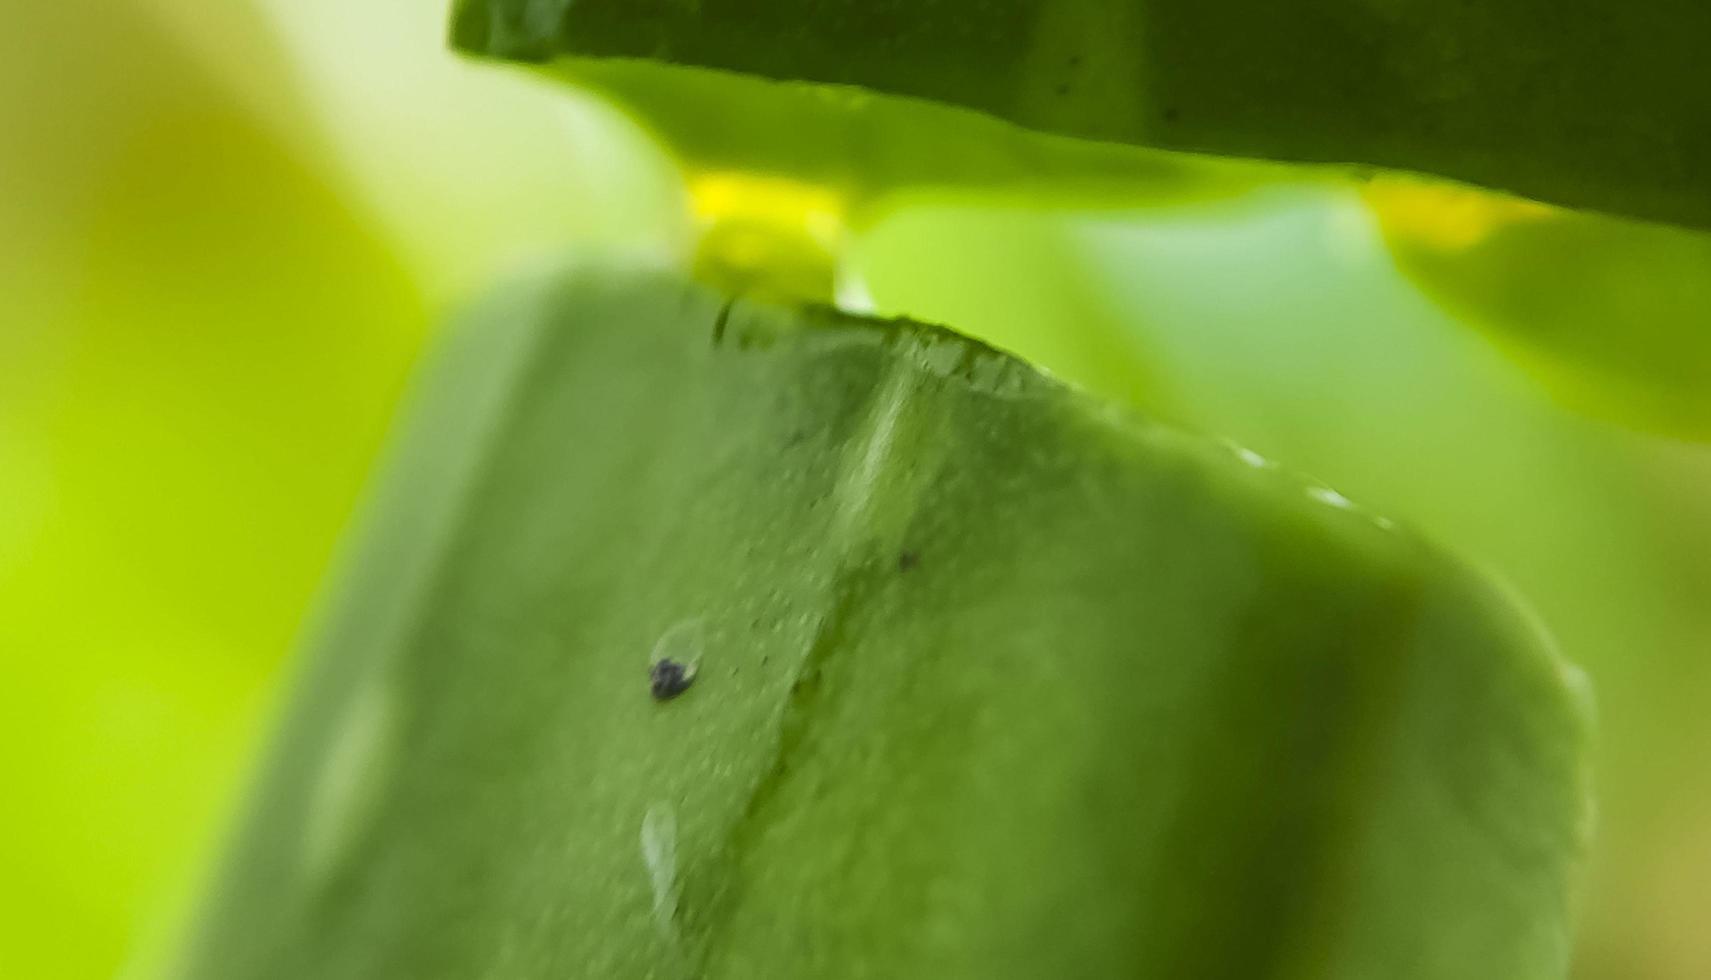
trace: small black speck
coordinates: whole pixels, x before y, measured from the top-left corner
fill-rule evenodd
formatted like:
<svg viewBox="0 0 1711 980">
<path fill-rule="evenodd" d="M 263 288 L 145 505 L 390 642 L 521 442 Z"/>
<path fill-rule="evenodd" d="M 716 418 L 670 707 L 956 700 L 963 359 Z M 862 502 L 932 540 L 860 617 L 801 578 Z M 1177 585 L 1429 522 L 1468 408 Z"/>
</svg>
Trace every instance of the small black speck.
<svg viewBox="0 0 1711 980">
<path fill-rule="evenodd" d="M 920 557 L 918 553 L 912 550 L 904 550 L 899 553 L 897 560 L 897 568 L 900 573 L 906 573 L 912 570 L 918 566 L 920 561 Z"/>
<path fill-rule="evenodd" d="M 670 700 L 681 694 L 693 684 L 694 673 L 685 665 L 668 658 L 663 658 L 652 665 L 649 670 L 650 692 L 653 698 L 658 701 Z"/>
<path fill-rule="evenodd" d="M 1063 82 L 1056 85 L 1055 90 L 1057 95 L 1062 96 L 1067 96 L 1070 90 L 1070 86 L 1068 82 Z"/>
<path fill-rule="evenodd" d="M 1163 111 L 1162 115 L 1164 120 L 1171 123 L 1178 121 L 1179 117 L 1179 110 L 1175 107 L 1166 107 Z"/>
<path fill-rule="evenodd" d="M 1083 60 L 1083 55 L 1076 54 L 1078 55 L 1073 55 L 1068 58 L 1068 64 L 1072 67 L 1079 66 Z"/>
</svg>

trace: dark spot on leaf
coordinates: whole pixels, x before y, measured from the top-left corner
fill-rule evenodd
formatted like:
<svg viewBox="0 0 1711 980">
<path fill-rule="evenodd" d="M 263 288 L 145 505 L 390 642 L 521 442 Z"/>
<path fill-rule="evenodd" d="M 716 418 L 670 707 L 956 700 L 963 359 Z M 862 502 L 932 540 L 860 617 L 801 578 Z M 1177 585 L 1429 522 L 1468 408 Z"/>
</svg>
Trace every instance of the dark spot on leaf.
<svg viewBox="0 0 1711 980">
<path fill-rule="evenodd" d="M 1059 96 L 1067 96 L 1070 90 L 1070 86 L 1068 82 L 1063 82 L 1056 85 L 1055 90 Z"/>
<path fill-rule="evenodd" d="M 899 572 L 906 573 L 916 568 L 919 564 L 920 558 L 918 553 L 912 550 L 905 550 L 900 552 L 897 559 L 897 567 Z"/>
<path fill-rule="evenodd" d="M 1083 55 L 1076 54 L 1078 55 L 1071 55 L 1068 59 L 1068 64 L 1072 67 L 1077 67 L 1083 62 Z"/>
<path fill-rule="evenodd" d="M 1166 107 L 1163 111 L 1163 119 L 1167 122 L 1173 123 L 1178 121 L 1180 113 L 1176 107 Z"/>
<path fill-rule="evenodd" d="M 812 667 L 796 678 L 792 683 L 790 689 L 790 696 L 795 699 L 806 699 L 814 695 L 818 690 L 821 679 L 820 672 L 817 667 Z"/>
<path fill-rule="evenodd" d="M 716 345 L 722 342 L 728 326 L 728 322 L 735 300 L 728 300 L 719 310 L 712 328 L 712 341 Z"/>
<path fill-rule="evenodd" d="M 693 672 L 688 666 L 668 658 L 663 658 L 651 666 L 649 671 L 650 693 L 655 700 L 662 701 L 670 700 L 681 694 L 692 685 L 694 678 Z"/>
</svg>

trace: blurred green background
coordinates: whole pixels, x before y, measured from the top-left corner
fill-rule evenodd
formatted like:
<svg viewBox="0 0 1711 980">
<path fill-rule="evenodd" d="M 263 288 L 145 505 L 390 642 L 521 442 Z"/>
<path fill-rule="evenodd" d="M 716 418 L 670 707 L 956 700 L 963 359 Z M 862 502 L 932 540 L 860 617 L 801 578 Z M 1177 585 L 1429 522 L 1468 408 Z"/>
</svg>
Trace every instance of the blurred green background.
<svg viewBox="0 0 1711 980">
<path fill-rule="evenodd" d="M 447 310 L 508 270 L 579 249 L 684 257 L 693 224 L 676 167 L 617 112 L 517 73 L 462 63 L 442 50 L 442 9 L 417 0 L 67 0 L 12 4 L 0 46 L 0 789 L 0 977 L 153 976 L 167 955 L 289 675 L 288 653 L 308 618 L 416 357 Z M 1680 261 L 1608 263 L 1620 276 L 1528 264 L 1537 252 L 1481 257 L 1477 284 L 1421 248 L 1462 255 L 1475 240 L 1433 241 L 1382 195 L 1303 178 L 1218 201 L 1106 213 L 1037 212 L 1009 202 L 911 198 L 852 236 L 842 276 L 882 310 L 950 322 L 1090 387 L 1303 469 L 1371 508 L 1409 521 L 1496 574 L 1526 598 L 1594 681 L 1600 706 L 1600 839 L 1587 877 L 1577 977 L 1600 980 L 1711 977 L 1711 688 L 1711 448 L 1606 422 L 1583 376 L 1545 366 L 1523 332 L 1469 328 L 1489 294 L 1557 295 L 1618 322 L 1637 296 L 1654 333 L 1708 337 L 1706 237 L 1606 220 L 1593 242 L 1643 240 Z M 1621 321 L 1601 336 L 1645 338 Z"/>
</svg>

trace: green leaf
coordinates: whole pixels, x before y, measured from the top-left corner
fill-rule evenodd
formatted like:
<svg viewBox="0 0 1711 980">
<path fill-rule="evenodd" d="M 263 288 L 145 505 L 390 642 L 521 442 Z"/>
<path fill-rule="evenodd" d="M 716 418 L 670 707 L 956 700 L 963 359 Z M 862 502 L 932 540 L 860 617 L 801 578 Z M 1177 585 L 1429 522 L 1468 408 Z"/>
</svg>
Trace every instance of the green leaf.
<svg viewBox="0 0 1711 980">
<path fill-rule="evenodd" d="M 879 97 L 853 89 L 818 86 L 781 86 L 763 79 L 628 60 L 573 59 L 542 66 L 547 77 L 601 94 L 625 108 L 693 171 L 783 174 L 838 191 L 855 211 L 900 192 L 982 198 L 1022 196 L 1032 203 L 1066 207 L 1108 207 L 1226 197 L 1274 176 L 1273 169 L 1248 162 L 1227 161 L 1030 132 L 968 109 L 918 100 Z"/>
<path fill-rule="evenodd" d="M 859 220 L 862 210 L 893 193 L 931 192 L 980 197 L 1023 195 L 1031 202 L 1066 206 L 1116 206 L 1228 196 L 1273 175 L 1271 168 L 1249 162 L 1191 157 L 1144 148 L 1028 131 L 954 101 L 883 97 L 854 88 L 817 85 L 780 85 L 760 76 L 685 67 L 670 59 L 561 58 L 538 66 L 548 78 L 602 94 L 627 110 L 691 171 L 779 174 L 834 191 Z M 488 47 L 479 27 L 455 27 L 456 39 L 464 49 L 490 54 L 515 54 Z M 458 12 L 460 26 L 505 12 L 469 4 Z"/>
<path fill-rule="evenodd" d="M 0 977 L 116 977 L 181 924 L 181 893 L 203 864 L 210 832 L 246 761 L 255 719 L 383 437 L 428 320 L 415 282 L 326 158 L 285 56 L 272 42 L 267 19 L 248 4 L 194 4 L 210 34 L 186 38 L 153 3 L 59 0 L 9 7 L 0 66 L 0 623 L 0 764 L 6 798 L 0 820 Z"/>
<path fill-rule="evenodd" d="M 1646 428 L 1697 439 L 1711 438 L 1711 235 L 1674 227 L 1557 209 L 1465 188 L 1408 180 L 1374 180 L 1365 191 L 1399 267 L 1464 320 L 1482 329 L 1572 406 Z"/>
<path fill-rule="evenodd" d="M 1458 4 L 1322 0 L 1302 4 L 1239 0 L 795 0 L 461 0 L 454 18 L 453 39 L 464 50 L 513 59 L 639 59 L 740 72 L 764 78 L 844 85 L 972 109 L 1043 132 L 1096 140 L 1283 160 L 1357 163 L 1425 171 L 1568 204 L 1711 228 L 1711 87 L 1703 83 L 1702 55 L 1711 45 L 1711 14 L 1700 0 L 1639 0 L 1619 5 L 1510 0 Z M 726 104 L 716 118 L 739 121 L 745 108 Z M 702 78 L 683 78 L 679 88 L 691 95 Z M 669 125 L 683 122 L 656 101 Z"/>
<path fill-rule="evenodd" d="M 1406 533 L 1249 455 L 1129 417 L 941 328 L 735 300 L 662 274 L 602 268 L 511 288 L 457 335 L 428 376 L 241 837 L 194 951 L 189 977 L 921 977 L 1560 978 L 1565 972 L 1568 877 L 1586 836 L 1585 709 L 1567 670 L 1530 623 L 1487 585 Z M 694 668 L 693 686 L 668 702 L 649 697 L 649 666 L 665 657 Z"/>
</svg>

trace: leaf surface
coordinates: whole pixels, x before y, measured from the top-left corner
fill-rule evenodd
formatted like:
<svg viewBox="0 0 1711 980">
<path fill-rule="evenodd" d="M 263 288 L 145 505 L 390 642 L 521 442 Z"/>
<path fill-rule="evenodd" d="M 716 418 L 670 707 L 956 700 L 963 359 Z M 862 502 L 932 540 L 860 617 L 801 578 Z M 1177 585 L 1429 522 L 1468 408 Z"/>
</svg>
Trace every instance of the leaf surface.
<svg viewBox="0 0 1711 980">
<path fill-rule="evenodd" d="M 773 105 L 764 93 L 704 115 L 706 88 L 728 84 L 705 73 L 635 73 L 624 61 L 715 69 L 766 79 L 843 86 L 973 110 L 1043 133 L 1103 142 L 1279 160 L 1358 164 L 1428 172 L 1557 203 L 1711 228 L 1711 91 L 1699 66 L 1711 40 L 1711 8 L 1696 0 L 1637 0 L 1617 5 L 1524 0 L 1453 4 L 1400 0 L 1322 0 L 1285 4 L 1246 0 L 695 0 L 463 0 L 454 15 L 453 40 L 466 51 L 534 62 L 569 59 L 570 71 L 592 73 L 626 98 L 634 89 L 648 117 L 690 151 L 737 154 L 759 167 L 802 144 L 791 129 L 759 135 L 746 121 L 753 108 Z M 1031 161 L 1072 186 L 1103 170 L 1100 163 L 1059 155 Z M 707 138 L 709 121 L 742 134 L 728 142 Z M 682 101 L 658 97 L 668 84 Z"/>
<path fill-rule="evenodd" d="M 1124 415 L 947 330 L 727 299 L 668 274 L 594 267 L 511 288 L 463 328 L 427 377 L 319 643 L 187 971 L 190 977 L 1012 977 L 1075 976 L 1557 978 L 1565 971 L 1568 878 L 1585 838 L 1584 709 L 1565 668 L 1529 623 L 1487 585 L 1406 533 L 1251 456 Z M 650 667 L 665 658 L 693 668 L 693 684 L 668 702 L 650 697 Z"/>
</svg>

